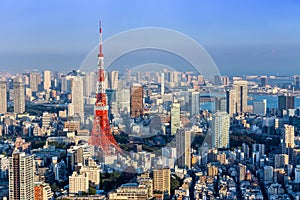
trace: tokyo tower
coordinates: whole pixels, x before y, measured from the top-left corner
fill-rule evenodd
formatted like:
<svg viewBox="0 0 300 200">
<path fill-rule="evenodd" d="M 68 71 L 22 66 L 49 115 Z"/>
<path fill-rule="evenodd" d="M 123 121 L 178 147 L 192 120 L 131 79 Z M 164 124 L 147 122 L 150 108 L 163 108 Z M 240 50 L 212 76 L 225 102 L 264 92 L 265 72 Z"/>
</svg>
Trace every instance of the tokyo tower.
<svg viewBox="0 0 300 200">
<path fill-rule="evenodd" d="M 105 81 L 104 60 L 104 56 L 102 52 L 102 33 L 101 20 L 99 23 L 99 29 L 100 39 L 98 59 L 98 77 L 96 89 L 96 99 L 94 113 L 94 119 L 92 131 L 90 138 L 89 144 L 95 146 L 100 147 L 102 150 L 104 156 L 111 155 L 113 148 L 120 152 L 121 150 L 112 134 L 110 127 L 108 115 L 108 111 L 107 96 L 105 90 Z"/>
</svg>

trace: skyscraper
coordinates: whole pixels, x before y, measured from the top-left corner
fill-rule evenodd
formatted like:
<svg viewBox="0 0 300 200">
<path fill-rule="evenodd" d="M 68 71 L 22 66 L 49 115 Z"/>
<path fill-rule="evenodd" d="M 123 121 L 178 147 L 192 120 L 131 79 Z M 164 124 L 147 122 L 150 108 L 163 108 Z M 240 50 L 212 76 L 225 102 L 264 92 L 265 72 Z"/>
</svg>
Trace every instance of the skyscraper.
<svg viewBox="0 0 300 200">
<path fill-rule="evenodd" d="M 95 81 L 96 83 L 97 81 L 97 73 L 93 72 L 89 72 L 84 75 L 86 76 L 83 76 L 83 80 L 84 96 L 86 97 L 90 97 L 91 95 L 95 95 L 96 87 Z"/>
<path fill-rule="evenodd" d="M 125 111 L 126 110 L 129 114 L 130 110 L 130 90 L 128 89 L 124 89 L 116 93 L 116 96 L 118 108 L 120 111 L 121 112 Z"/>
<path fill-rule="evenodd" d="M 81 117 L 81 121 L 85 120 L 84 119 L 84 106 L 83 89 L 83 84 L 82 77 L 78 76 L 76 76 L 71 78 L 71 89 L 72 103 L 74 107 L 74 113 L 79 115 Z"/>
<path fill-rule="evenodd" d="M 155 191 L 168 192 L 169 195 L 170 193 L 171 188 L 171 184 L 170 177 L 171 173 L 169 168 L 163 168 L 161 169 L 154 169 L 153 172 L 153 190 Z"/>
<path fill-rule="evenodd" d="M 161 94 L 162 98 L 165 92 L 165 83 L 164 72 L 162 72 L 161 75 Z"/>
<path fill-rule="evenodd" d="M 287 153 L 287 149 L 289 148 L 293 148 L 295 147 L 294 134 L 294 126 L 285 124 L 284 127 L 284 136 L 283 140 L 284 138 L 283 145 L 283 153 Z"/>
<path fill-rule="evenodd" d="M 199 92 L 191 91 L 189 93 L 189 102 L 188 106 L 189 108 L 188 110 L 192 116 L 197 115 L 199 114 L 200 110 L 200 96 Z"/>
<path fill-rule="evenodd" d="M 44 90 L 49 90 L 51 87 L 51 71 L 47 70 L 46 69 L 43 73 L 43 82 Z"/>
<path fill-rule="evenodd" d="M 106 81 L 106 85 L 107 87 L 105 88 L 110 89 L 116 89 L 114 90 L 118 89 L 118 73 L 119 75 L 118 71 L 109 71 L 108 73 L 107 71 Z"/>
<path fill-rule="evenodd" d="M 63 92 L 67 92 L 67 93 L 71 91 L 71 80 L 72 76 L 68 76 L 70 75 L 66 76 L 62 76 L 61 79 L 61 91 Z"/>
<path fill-rule="evenodd" d="M 188 168 L 188 170 L 191 166 L 191 132 L 186 130 L 182 128 L 180 129 L 178 129 L 176 135 L 176 151 L 177 159 L 176 164 L 177 164 L 179 168 Z"/>
<path fill-rule="evenodd" d="M 32 91 L 33 92 L 38 92 L 39 90 L 39 86 L 41 83 L 41 75 L 39 73 L 35 72 L 30 72 L 29 76 L 29 80 L 30 88 Z"/>
<path fill-rule="evenodd" d="M 278 108 L 279 110 L 283 110 L 294 109 L 295 102 L 295 98 L 294 96 L 286 95 L 280 95 L 282 96 L 278 96 Z"/>
<path fill-rule="evenodd" d="M 131 70 L 130 69 L 126 69 L 126 81 L 127 85 L 129 83 L 131 83 Z"/>
<path fill-rule="evenodd" d="M 171 105 L 171 134 L 174 135 L 175 135 L 177 131 L 180 127 L 180 104 L 177 99 L 174 99 L 174 101 Z"/>
<path fill-rule="evenodd" d="M 41 91 L 42 89 L 42 78 L 40 73 L 36 73 L 36 75 L 37 79 L 36 77 L 37 83 L 37 91 Z"/>
<path fill-rule="evenodd" d="M 9 159 L 9 199 L 18 200 L 30 200 L 34 199 L 34 186 L 33 182 L 34 176 L 34 162 L 33 155 L 27 155 L 23 152 L 15 152 Z"/>
<path fill-rule="evenodd" d="M 133 84 L 135 85 L 131 85 L 130 90 L 130 114 L 131 118 L 136 118 L 143 114 L 143 86 L 142 86 L 138 84 Z"/>
<path fill-rule="evenodd" d="M 24 84 L 21 82 L 15 82 L 14 80 L 14 112 L 17 113 L 21 113 L 25 112 L 25 101 L 24 88 Z"/>
<path fill-rule="evenodd" d="M 212 124 L 212 146 L 216 148 L 229 148 L 229 132 L 230 120 L 230 116 L 225 112 L 216 112 L 213 117 Z"/>
<path fill-rule="evenodd" d="M 226 112 L 232 117 L 236 112 L 236 90 L 230 90 L 226 91 Z"/>
<path fill-rule="evenodd" d="M 2 81 L 0 83 L 0 113 L 6 113 L 7 111 L 7 86 L 6 82 Z"/>
<path fill-rule="evenodd" d="M 247 110 L 248 102 L 247 104 L 248 98 L 248 83 L 249 82 L 240 80 L 241 81 L 234 81 L 233 89 L 236 90 L 236 110 L 238 113 L 247 112 Z"/>
</svg>

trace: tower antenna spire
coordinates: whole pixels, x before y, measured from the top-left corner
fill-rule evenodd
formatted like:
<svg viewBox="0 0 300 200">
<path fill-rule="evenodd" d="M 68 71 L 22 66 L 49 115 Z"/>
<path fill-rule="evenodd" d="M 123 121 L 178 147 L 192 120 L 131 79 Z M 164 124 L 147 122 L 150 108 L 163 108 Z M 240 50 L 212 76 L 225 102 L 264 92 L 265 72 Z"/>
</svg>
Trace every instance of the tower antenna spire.
<svg viewBox="0 0 300 200">
<path fill-rule="evenodd" d="M 102 24 L 100 19 L 99 21 L 99 38 L 100 36 L 99 41 L 100 39 L 99 48 L 99 53 L 98 57 L 104 57 L 102 50 Z"/>
</svg>

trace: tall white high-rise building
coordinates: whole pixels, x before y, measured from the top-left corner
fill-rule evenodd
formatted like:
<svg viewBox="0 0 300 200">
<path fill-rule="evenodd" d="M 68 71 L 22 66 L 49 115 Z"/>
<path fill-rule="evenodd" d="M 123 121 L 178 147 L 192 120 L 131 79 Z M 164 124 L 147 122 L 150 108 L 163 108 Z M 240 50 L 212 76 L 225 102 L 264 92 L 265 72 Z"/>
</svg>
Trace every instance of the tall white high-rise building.
<svg viewBox="0 0 300 200">
<path fill-rule="evenodd" d="M 216 112 L 213 117 L 212 124 L 212 129 L 211 127 L 212 133 L 212 146 L 216 148 L 229 148 L 229 134 L 230 120 L 230 116 L 225 112 Z"/>
<path fill-rule="evenodd" d="M 32 91 L 33 92 L 38 92 L 39 88 L 39 86 L 41 83 L 41 75 L 39 73 L 35 72 L 30 72 L 29 76 L 29 80 L 30 88 Z"/>
<path fill-rule="evenodd" d="M 131 70 L 130 69 L 126 69 L 126 82 L 128 85 L 131 81 Z"/>
<path fill-rule="evenodd" d="M 17 113 L 21 113 L 25 112 L 25 99 L 24 88 L 24 84 L 21 82 L 15 82 L 14 80 L 14 112 Z"/>
<path fill-rule="evenodd" d="M 175 135 L 177 131 L 180 127 L 180 104 L 177 99 L 174 99 L 174 101 L 171 105 L 171 113 L 170 111 L 171 119 L 171 134 L 174 135 Z"/>
<path fill-rule="evenodd" d="M 85 97 L 90 97 L 91 95 L 95 95 L 96 93 L 96 87 L 97 77 L 97 73 L 93 72 L 89 72 L 84 75 L 86 76 L 83 76 L 83 80 L 84 94 Z"/>
<path fill-rule="evenodd" d="M 116 93 L 116 94 L 117 103 L 119 111 L 125 111 L 130 112 L 130 90 L 128 89 L 124 89 Z"/>
<path fill-rule="evenodd" d="M 231 90 L 233 89 L 226 91 L 226 110 L 228 114 L 232 117 L 237 111 L 236 108 L 237 104 L 236 99 L 236 90 Z"/>
<path fill-rule="evenodd" d="M 176 151 L 177 159 L 176 164 L 177 164 L 179 168 L 188 168 L 188 170 L 191 166 L 191 132 L 186 130 L 182 128 L 180 129 L 178 129 L 176 135 Z"/>
<path fill-rule="evenodd" d="M 85 74 L 85 76 L 83 76 L 83 87 L 84 89 L 83 93 L 84 97 L 89 97 L 91 95 L 90 84 L 91 80 L 88 74 Z"/>
<path fill-rule="evenodd" d="M 23 152 L 15 152 L 9 159 L 9 199 L 18 200 L 33 200 L 34 198 L 34 182 L 33 184 L 34 178 L 34 156 L 32 155 L 27 155 Z"/>
<path fill-rule="evenodd" d="M 51 87 L 51 71 L 47 70 L 46 69 L 43 73 L 43 82 L 44 90 L 49 90 Z"/>
<path fill-rule="evenodd" d="M 114 90 L 118 89 L 118 76 L 119 72 L 117 71 L 110 71 L 105 73 L 108 75 L 105 76 L 106 82 L 106 88 L 109 89 L 116 89 Z"/>
<path fill-rule="evenodd" d="M 284 136 L 283 141 L 284 139 L 283 144 L 283 153 L 286 153 L 288 148 L 293 148 L 295 147 L 294 134 L 294 126 L 285 124 L 284 127 Z"/>
<path fill-rule="evenodd" d="M 117 71 L 112 71 L 110 76 L 111 78 L 110 77 L 111 81 L 111 89 L 116 89 L 114 90 L 118 89 L 118 84 L 119 80 L 118 75 L 119 77 L 119 72 Z"/>
<path fill-rule="evenodd" d="M 238 113 L 247 112 L 248 102 L 248 83 L 249 82 L 240 80 L 238 81 L 234 81 L 233 88 L 235 91 L 236 89 L 236 103 L 237 107 L 236 108 Z"/>
<path fill-rule="evenodd" d="M 74 114 L 78 114 L 81 118 L 81 121 L 85 120 L 84 119 L 84 106 L 83 89 L 83 82 L 82 77 L 78 76 L 76 76 L 71 78 L 71 89 L 72 103 L 74 107 Z"/>
<path fill-rule="evenodd" d="M 162 72 L 161 75 L 161 94 L 162 98 L 165 92 L 165 83 L 164 72 Z"/>
<path fill-rule="evenodd" d="M 198 115 L 200 112 L 200 96 L 199 92 L 191 91 L 189 93 L 189 103 L 188 105 L 189 109 L 188 109 L 191 115 L 191 116 Z"/>
<path fill-rule="evenodd" d="M 7 111 L 7 85 L 5 81 L 1 81 L 0 84 L 0 113 L 6 113 Z"/>
</svg>

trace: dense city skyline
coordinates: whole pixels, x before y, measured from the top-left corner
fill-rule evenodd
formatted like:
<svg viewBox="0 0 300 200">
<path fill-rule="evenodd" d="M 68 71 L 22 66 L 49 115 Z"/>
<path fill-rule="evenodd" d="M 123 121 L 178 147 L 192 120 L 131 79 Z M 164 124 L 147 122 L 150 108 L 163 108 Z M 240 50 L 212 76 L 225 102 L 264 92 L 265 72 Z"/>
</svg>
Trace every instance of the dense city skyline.
<svg viewBox="0 0 300 200">
<path fill-rule="evenodd" d="M 93 1 L 87 2 L 55 1 L 39 3 L 33 1 L 19 2 L 16 8 L 14 2 L 2 2 L 0 12 L 2 28 L 0 54 L 0 71 L 8 70 L 15 72 L 36 69 L 49 69 L 60 68 L 65 71 L 78 68 L 85 57 L 98 43 L 95 33 L 96 28 L 95 23 L 101 18 L 105 25 L 106 31 L 104 35 L 104 39 L 127 30 L 144 27 L 159 27 L 171 29 L 184 33 L 194 39 L 206 49 L 218 66 L 222 75 L 240 75 L 244 74 L 273 75 L 290 75 L 300 73 L 298 65 L 299 37 L 300 29 L 298 28 L 299 20 L 298 15 L 299 1 L 245 1 L 241 2 L 236 0 L 224 1 L 218 0 L 214 1 L 193 1 L 189 3 L 177 1 L 166 1 L 162 2 L 154 1 L 133 2 L 113 1 Z"/>
<path fill-rule="evenodd" d="M 185 2 L 175 0 L 157 1 L 94 1 L 84 2 L 67 0 L 38 3 L 30 0 L 16 5 L 7 2 L 0 4 L 0 20 L 2 24 L 0 44 L 0 200 L 53 200 L 58 199 L 123 200 L 127 199 L 146 200 L 205 200 L 209 199 L 232 200 L 300 200 L 300 71 L 297 53 L 300 49 L 297 7 L 300 3 L 293 0 L 283 2 L 278 0 L 252 1 L 222 0 Z"/>
</svg>

